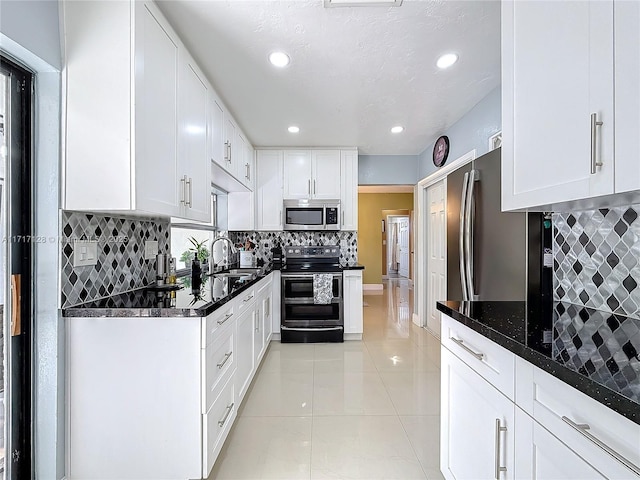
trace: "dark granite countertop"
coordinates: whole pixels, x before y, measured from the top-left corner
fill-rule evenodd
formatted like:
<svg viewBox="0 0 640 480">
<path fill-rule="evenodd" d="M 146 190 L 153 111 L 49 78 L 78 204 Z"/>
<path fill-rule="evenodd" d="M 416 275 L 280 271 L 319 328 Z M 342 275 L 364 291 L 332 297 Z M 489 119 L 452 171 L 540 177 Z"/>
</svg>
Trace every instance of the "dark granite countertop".
<svg viewBox="0 0 640 480">
<path fill-rule="evenodd" d="M 342 266 L 343 271 L 344 270 L 364 270 L 365 268 L 365 266 L 361 264 L 349 264 Z"/>
<path fill-rule="evenodd" d="M 534 304 L 523 302 L 476 301 L 437 301 L 437 309 L 596 400 L 640 425 L 640 320 L 632 318 L 565 303 Z"/>
<path fill-rule="evenodd" d="M 235 277 L 215 277 L 205 273 L 200 278 L 200 285 L 194 289 L 191 275 L 177 278 L 177 285 L 183 288 L 173 291 L 159 291 L 147 288 L 143 288 L 105 298 L 79 305 L 62 309 L 62 316 L 67 317 L 200 317 L 207 316 L 254 284 L 268 275 L 273 270 L 267 266 L 260 273 Z"/>
</svg>

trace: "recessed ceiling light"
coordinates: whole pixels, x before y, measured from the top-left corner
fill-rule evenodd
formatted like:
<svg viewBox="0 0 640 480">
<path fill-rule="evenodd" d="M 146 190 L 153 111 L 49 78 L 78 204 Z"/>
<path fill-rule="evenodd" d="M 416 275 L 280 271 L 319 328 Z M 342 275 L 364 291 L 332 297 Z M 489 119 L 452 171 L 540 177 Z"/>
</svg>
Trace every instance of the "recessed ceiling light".
<svg viewBox="0 0 640 480">
<path fill-rule="evenodd" d="M 391 132 L 394 133 L 401 133 L 404 129 L 404 127 L 400 126 L 395 126 L 391 128 Z"/>
<path fill-rule="evenodd" d="M 439 57 L 436 63 L 437 67 L 444 69 L 448 68 L 457 62 L 458 58 L 458 55 L 454 53 L 449 53 L 443 55 Z"/>
<path fill-rule="evenodd" d="M 300 129 L 299 127 L 295 126 L 291 126 L 287 128 L 290 133 L 299 133 Z"/>
<path fill-rule="evenodd" d="M 275 66 L 279 67 L 283 67 L 287 66 L 290 62 L 290 57 L 286 53 L 277 51 L 273 52 L 269 55 L 269 61 Z"/>
</svg>

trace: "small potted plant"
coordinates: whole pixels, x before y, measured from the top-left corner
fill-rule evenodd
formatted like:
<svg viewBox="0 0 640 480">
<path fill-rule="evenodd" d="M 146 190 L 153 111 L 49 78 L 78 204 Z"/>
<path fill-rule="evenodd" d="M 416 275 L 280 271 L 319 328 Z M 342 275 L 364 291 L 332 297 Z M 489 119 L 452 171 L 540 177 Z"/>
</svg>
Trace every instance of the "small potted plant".
<svg viewBox="0 0 640 480">
<path fill-rule="evenodd" d="M 189 241 L 193 246 L 189 248 L 189 252 L 193 253 L 192 266 L 192 276 L 200 275 L 202 271 L 201 264 L 207 262 L 209 255 L 209 251 L 205 245 L 208 240 L 199 241 L 194 237 L 190 237 Z"/>
</svg>

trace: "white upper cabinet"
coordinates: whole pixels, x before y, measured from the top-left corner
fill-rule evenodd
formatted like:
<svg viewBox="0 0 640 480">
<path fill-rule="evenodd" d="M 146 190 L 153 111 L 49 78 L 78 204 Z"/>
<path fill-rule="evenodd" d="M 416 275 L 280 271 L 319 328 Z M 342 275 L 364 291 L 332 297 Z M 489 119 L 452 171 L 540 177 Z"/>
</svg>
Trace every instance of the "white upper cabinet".
<svg viewBox="0 0 640 480">
<path fill-rule="evenodd" d="M 255 186 L 255 150 L 247 140 L 245 143 L 245 152 L 242 173 L 243 174 L 241 180 L 249 190 L 254 190 Z"/>
<path fill-rule="evenodd" d="M 502 157 L 502 210 L 530 208 L 545 210 L 551 205 L 614 193 L 614 76 L 612 67 L 614 58 L 613 1 L 557 2 L 507 1 L 502 3 L 502 110 L 503 134 Z M 638 45 L 628 47 L 637 51 Z"/>
<path fill-rule="evenodd" d="M 283 217 L 282 213 L 283 203 L 283 154 L 282 150 L 258 150 L 256 154 L 256 196 L 257 208 L 256 229 L 260 231 L 279 231 L 283 229 Z"/>
<path fill-rule="evenodd" d="M 64 209 L 110 211 L 136 211 L 164 215 L 179 215 L 180 182 L 177 169 L 177 121 L 179 52 L 182 45 L 152 2 L 63 2 L 62 9 L 65 25 L 65 100 Z"/>
<path fill-rule="evenodd" d="M 211 154 L 211 159 L 219 165 L 226 169 L 228 165 L 226 158 L 227 150 L 225 143 L 224 120 L 224 108 L 222 103 L 216 95 L 210 90 L 209 103 L 210 117 L 209 126 L 209 130 Z"/>
<path fill-rule="evenodd" d="M 237 177 L 238 168 L 237 163 L 237 137 L 235 120 L 225 111 L 224 132 L 224 139 L 225 153 L 224 157 L 226 164 L 226 168 L 229 173 L 235 177 Z"/>
<path fill-rule="evenodd" d="M 285 150 L 284 155 L 284 199 L 339 199 L 341 194 L 340 173 L 340 150 Z"/>
<path fill-rule="evenodd" d="M 341 150 L 341 193 L 340 197 L 341 201 L 341 230 L 358 231 L 358 154 L 357 150 Z"/>
<path fill-rule="evenodd" d="M 312 163 L 310 150 L 284 150 L 284 198 L 289 199 L 302 199 L 311 198 L 311 189 Z"/>
<path fill-rule="evenodd" d="M 640 162 L 638 158 L 640 154 L 640 3 L 636 1 L 614 1 L 615 49 L 615 110 L 616 114 L 615 143 L 616 164 L 615 177 L 615 192 L 624 192 L 640 190 Z"/>
<path fill-rule="evenodd" d="M 320 199 L 339 199 L 341 194 L 341 155 L 340 150 L 312 150 L 312 193 L 311 198 Z"/>
<path fill-rule="evenodd" d="M 209 153 L 207 138 L 207 120 L 208 90 L 205 78 L 193 60 L 185 53 L 184 58 L 180 65 L 179 87 L 178 124 L 178 173 L 181 179 L 181 216 L 192 220 L 203 221 L 209 221 L 211 214 L 211 185 Z"/>
</svg>

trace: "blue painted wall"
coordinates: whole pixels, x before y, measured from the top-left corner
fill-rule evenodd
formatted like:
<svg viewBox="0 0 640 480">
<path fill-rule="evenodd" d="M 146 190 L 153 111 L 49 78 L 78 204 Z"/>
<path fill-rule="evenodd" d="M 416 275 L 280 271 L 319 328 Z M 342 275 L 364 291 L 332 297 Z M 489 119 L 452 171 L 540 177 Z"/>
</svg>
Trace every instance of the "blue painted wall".
<svg viewBox="0 0 640 480">
<path fill-rule="evenodd" d="M 61 57 L 61 41 L 59 27 L 59 2 L 55 0 L 2 0 L 0 19 L 0 31 L 12 40 L 39 57 L 50 65 L 58 69 L 62 68 Z"/>
<path fill-rule="evenodd" d="M 418 167 L 418 155 L 359 155 L 358 168 L 358 185 L 377 185 L 404 184 L 413 185 L 417 183 Z"/>
<path fill-rule="evenodd" d="M 458 121 L 441 135 L 448 135 L 451 145 L 447 163 L 456 159 L 475 148 L 477 157 L 489 151 L 488 142 L 490 137 L 502 129 L 501 114 L 501 87 L 497 87 L 486 96 Z M 432 152 L 436 137 L 418 157 L 418 181 L 436 171 L 432 158 Z"/>
</svg>

